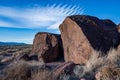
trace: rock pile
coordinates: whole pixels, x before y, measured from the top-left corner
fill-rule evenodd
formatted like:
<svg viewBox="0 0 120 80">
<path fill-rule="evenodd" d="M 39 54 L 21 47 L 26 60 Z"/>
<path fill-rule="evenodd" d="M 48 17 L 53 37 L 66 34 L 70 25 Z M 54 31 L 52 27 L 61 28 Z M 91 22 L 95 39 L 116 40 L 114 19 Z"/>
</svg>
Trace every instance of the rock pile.
<svg viewBox="0 0 120 80">
<path fill-rule="evenodd" d="M 60 28 L 61 35 L 54 34 L 41 32 L 37 33 L 34 40 L 33 45 L 32 53 L 29 55 L 32 56 L 36 55 L 38 58 L 38 60 L 46 63 L 51 62 L 60 61 L 60 60 L 63 56 L 64 55 L 65 62 L 71 61 L 75 63 L 76 64 L 83 64 L 87 62 L 90 56 L 94 50 L 100 51 L 106 54 L 111 48 L 115 47 L 116 48 L 118 46 L 119 42 L 119 34 L 118 30 L 117 25 L 112 22 L 112 21 L 107 19 L 103 20 L 99 19 L 96 17 L 84 15 L 76 15 L 72 16 L 68 16 L 63 22 L 60 26 L 59 28 Z"/>
</svg>

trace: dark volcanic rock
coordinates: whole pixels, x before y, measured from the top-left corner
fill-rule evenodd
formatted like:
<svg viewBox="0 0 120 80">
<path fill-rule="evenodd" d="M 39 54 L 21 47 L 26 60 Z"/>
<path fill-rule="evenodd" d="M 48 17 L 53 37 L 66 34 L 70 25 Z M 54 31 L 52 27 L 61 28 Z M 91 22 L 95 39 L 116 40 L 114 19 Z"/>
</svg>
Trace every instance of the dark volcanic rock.
<svg viewBox="0 0 120 80">
<path fill-rule="evenodd" d="M 60 75 L 65 73 L 66 74 L 70 74 L 68 75 L 73 74 L 74 74 L 73 69 L 74 71 L 75 64 L 71 62 L 65 62 L 55 68 L 53 72 L 54 79 L 56 80 Z"/>
<path fill-rule="evenodd" d="M 63 57 L 63 48 L 62 47 L 61 36 L 56 34 L 47 33 L 43 32 L 40 32 L 36 34 L 33 44 L 32 54 L 30 54 L 31 58 L 33 56 L 37 56 L 39 61 L 45 62 L 45 63 L 49 62 L 53 62 L 58 60 Z"/>
<path fill-rule="evenodd" d="M 28 54 L 23 54 L 19 56 L 15 59 L 18 60 L 22 60 L 29 61 L 30 60 L 30 56 L 29 58 Z"/>
<path fill-rule="evenodd" d="M 65 61 L 72 61 L 78 64 L 79 63 L 86 63 L 89 57 L 92 53 L 94 50 L 101 51 L 104 53 L 108 53 L 106 52 L 110 50 L 109 49 L 113 47 L 117 47 L 119 40 L 118 36 L 118 32 L 116 28 L 116 26 L 112 21 L 108 20 L 101 20 L 95 17 L 82 15 L 74 15 L 76 16 L 71 16 L 66 18 L 62 24 L 60 26 L 61 35 L 63 44 L 64 52 Z"/>
</svg>

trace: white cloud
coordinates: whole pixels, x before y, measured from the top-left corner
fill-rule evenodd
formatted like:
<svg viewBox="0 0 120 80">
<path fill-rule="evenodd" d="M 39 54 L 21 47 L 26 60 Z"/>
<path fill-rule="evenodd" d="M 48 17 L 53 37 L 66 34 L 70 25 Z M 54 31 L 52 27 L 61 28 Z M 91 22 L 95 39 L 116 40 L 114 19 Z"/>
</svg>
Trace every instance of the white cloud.
<svg viewBox="0 0 120 80">
<path fill-rule="evenodd" d="M 0 20 L 0 26 L 6 27 L 9 26 L 18 27 L 10 23 Z"/>
<path fill-rule="evenodd" d="M 14 23 L 10 22 L 4 20 L 3 22 L 1 19 L 0 23 L 0 26 L 5 27 L 10 27 L 25 28 L 41 28 L 43 27 L 47 29 L 58 29 L 59 26 L 62 22 L 66 16 L 77 14 L 82 14 L 83 12 L 83 10 L 78 6 L 71 6 L 59 4 L 60 5 L 55 4 L 51 6 L 49 6 L 49 5 L 45 7 L 39 7 L 39 6 L 32 8 L 21 8 L 5 7 L 0 7 L 0 16 L 4 16 L 16 21 L 18 23 L 12 22 Z"/>
</svg>

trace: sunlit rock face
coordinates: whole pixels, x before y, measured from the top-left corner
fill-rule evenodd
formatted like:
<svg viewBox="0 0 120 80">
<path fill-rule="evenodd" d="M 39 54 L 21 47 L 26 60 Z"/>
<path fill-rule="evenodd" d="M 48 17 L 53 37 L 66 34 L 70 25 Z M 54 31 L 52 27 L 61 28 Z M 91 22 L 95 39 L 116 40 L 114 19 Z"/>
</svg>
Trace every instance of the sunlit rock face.
<svg viewBox="0 0 120 80">
<path fill-rule="evenodd" d="M 31 57 L 36 55 L 39 61 L 41 62 L 45 62 L 45 63 L 58 61 L 59 59 L 63 57 L 63 51 L 62 47 L 61 36 L 56 34 L 47 33 L 43 32 L 40 32 L 36 34 L 33 44 L 32 53 L 30 55 Z"/>
<path fill-rule="evenodd" d="M 62 24 L 60 26 L 61 36 L 63 44 L 64 51 L 64 55 L 65 61 L 73 61 L 74 63 L 79 64 L 86 63 L 88 60 L 90 56 L 94 50 L 100 51 L 104 53 L 108 53 L 106 52 L 110 50 L 110 48 L 115 47 L 118 45 L 119 39 L 118 35 L 119 35 L 115 25 L 112 21 L 108 20 L 102 20 L 92 16 L 80 15 L 73 15 L 75 16 L 70 16 L 66 18 Z"/>
</svg>

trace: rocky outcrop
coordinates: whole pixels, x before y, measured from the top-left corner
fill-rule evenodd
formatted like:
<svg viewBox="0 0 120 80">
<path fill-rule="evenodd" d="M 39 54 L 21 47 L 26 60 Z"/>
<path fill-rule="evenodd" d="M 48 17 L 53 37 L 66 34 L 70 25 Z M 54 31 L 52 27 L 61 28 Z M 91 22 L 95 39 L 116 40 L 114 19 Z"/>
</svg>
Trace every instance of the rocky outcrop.
<svg viewBox="0 0 120 80">
<path fill-rule="evenodd" d="M 63 44 L 64 52 L 64 57 L 66 62 L 69 61 L 71 61 L 77 64 L 79 64 L 86 63 L 92 53 L 92 51 L 96 50 L 98 51 L 102 51 L 104 53 L 108 53 L 106 52 L 110 50 L 109 49 L 113 47 L 117 47 L 119 41 L 118 34 L 116 27 L 116 26 L 112 21 L 108 20 L 101 20 L 95 17 L 82 15 L 74 15 L 76 16 L 71 16 L 67 17 L 64 21 L 60 26 L 61 35 Z"/>
<path fill-rule="evenodd" d="M 35 56 L 37 56 L 39 61 L 47 63 L 50 62 L 52 62 L 60 60 L 63 56 L 63 51 L 62 47 L 61 36 L 56 34 L 47 33 L 43 32 L 40 32 L 36 34 L 35 37 L 33 44 L 32 53 L 31 52 L 30 57 Z"/>
</svg>

